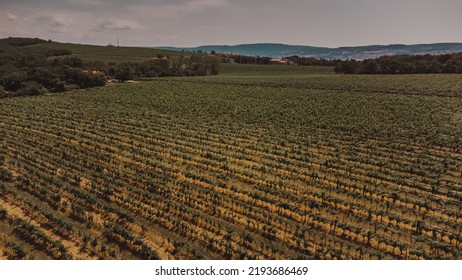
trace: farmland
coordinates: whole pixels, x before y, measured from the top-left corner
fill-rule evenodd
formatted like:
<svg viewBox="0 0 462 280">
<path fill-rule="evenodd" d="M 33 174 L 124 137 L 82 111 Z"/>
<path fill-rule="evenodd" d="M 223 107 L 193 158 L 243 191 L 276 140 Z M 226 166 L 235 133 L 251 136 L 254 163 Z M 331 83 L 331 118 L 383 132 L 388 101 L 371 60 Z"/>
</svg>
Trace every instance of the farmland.
<svg viewBox="0 0 462 280">
<path fill-rule="evenodd" d="M 125 47 L 103 46 L 77 44 L 53 42 L 44 44 L 43 47 L 55 49 L 67 49 L 71 51 L 73 55 L 78 57 L 84 60 L 91 61 L 116 62 L 118 63 L 123 62 L 143 62 L 158 56 L 173 57 L 184 55 L 183 52 L 156 49 L 135 47 Z"/>
<path fill-rule="evenodd" d="M 305 67 L 223 65 L 221 75 L 210 77 L 158 78 L 135 84 L 124 84 L 35 97 L 0 99 L 0 157 L 1 163 L 0 208 L 0 259 L 352 259 L 462 259 L 462 75 L 336 75 L 331 68 Z"/>
</svg>

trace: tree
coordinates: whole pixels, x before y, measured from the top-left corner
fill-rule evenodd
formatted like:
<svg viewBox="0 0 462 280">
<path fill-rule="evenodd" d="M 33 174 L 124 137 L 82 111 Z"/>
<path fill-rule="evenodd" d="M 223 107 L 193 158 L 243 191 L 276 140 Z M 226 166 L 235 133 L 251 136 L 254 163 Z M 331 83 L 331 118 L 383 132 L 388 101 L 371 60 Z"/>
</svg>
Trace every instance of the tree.
<svg viewBox="0 0 462 280">
<path fill-rule="evenodd" d="M 358 65 L 358 63 L 354 60 L 349 60 L 347 61 L 343 61 L 336 65 L 335 70 L 336 74 L 337 73 L 353 74 L 357 73 Z"/>
<path fill-rule="evenodd" d="M 367 74 L 376 74 L 378 72 L 379 68 L 379 64 L 374 60 L 366 60 L 364 64 L 364 72 Z"/>
<path fill-rule="evenodd" d="M 31 96 L 42 95 L 48 92 L 48 91 L 46 88 L 34 81 L 28 81 L 17 91 L 18 95 L 23 96 Z"/>
<path fill-rule="evenodd" d="M 431 73 L 441 73 L 442 71 L 442 65 L 438 60 L 434 59 L 428 63 L 429 71 Z"/>
<path fill-rule="evenodd" d="M 452 59 L 448 61 L 443 65 L 442 70 L 445 73 L 462 73 L 462 60 Z"/>
<path fill-rule="evenodd" d="M 386 56 L 375 59 L 367 59 L 363 61 L 355 61 L 353 60 L 338 62 L 334 70 L 338 73 L 355 74 L 353 73 L 364 74 L 402 74 L 425 73 L 462 73 L 462 54 L 447 54 L 445 55 L 418 55 L 414 56 L 410 55 L 406 55 Z"/>
<path fill-rule="evenodd" d="M 126 80 L 131 80 L 134 78 L 133 71 L 129 64 L 125 63 L 123 64 L 119 64 L 117 68 L 116 67 L 115 78 L 123 82 L 128 81 Z"/>
<path fill-rule="evenodd" d="M 210 75 L 217 75 L 219 72 L 221 62 L 220 61 L 217 57 L 208 57 L 207 62 L 210 66 Z"/>
<path fill-rule="evenodd" d="M 1 76 L 0 83 L 6 90 L 11 91 L 18 91 L 27 80 L 27 76 L 26 72 L 22 71 L 18 71 L 2 77 Z"/>
<path fill-rule="evenodd" d="M 55 92 L 61 91 L 64 89 L 64 85 L 60 80 L 58 75 L 52 71 L 52 68 L 48 67 L 38 67 L 40 68 L 35 68 L 30 70 L 28 73 L 28 79 L 32 80 L 43 86 L 50 91 Z"/>
<path fill-rule="evenodd" d="M 3 88 L 4 87 L 0 85 L 0 98 L 3 98 L 8 96 L 9 95 L 7 91 Z"/>
<path fill-rule="evenodd" d="M 71 57 L 67 57 L 62 60 L 62 64 L 70 67 L 77 68 L 83 68 L 83 63 L 82 59 L 78 57 L 73 56 Z"/>
</svg>

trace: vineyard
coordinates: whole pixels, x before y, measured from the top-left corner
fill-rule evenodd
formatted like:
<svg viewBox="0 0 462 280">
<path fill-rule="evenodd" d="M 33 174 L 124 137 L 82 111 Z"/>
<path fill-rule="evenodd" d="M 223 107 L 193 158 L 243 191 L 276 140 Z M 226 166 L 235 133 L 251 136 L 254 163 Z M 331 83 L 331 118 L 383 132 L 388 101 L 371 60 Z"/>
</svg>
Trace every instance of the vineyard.
<svg viewBox="0 0 462 280">
<path fill-rule="evenodd" d="M 93 61 L 116 62 L 118 63 L 123 62 L 144 62 L 149 59 L 159 56 L 178 57 L 185 54 L 183 52 L 162 50 L 160 49 L 155 49 L 135 47 L 127 47 L 101 46 L 77 44 L 53 42 L 42 45 L 45 47 L 55 49 L 66 49 L 71 50 L 73 55 L 87 61 Z"/>
<path fill-rule="evenodd" d="M 124 84 L 38 97 L 0 99 L 0 259 L 462 259 L 462 75 L 366 76 L 336 75 L 317 67 L 249 66 L 224 65 L 221 76 L 155 79 L 135 84 Z"/>
</svg>

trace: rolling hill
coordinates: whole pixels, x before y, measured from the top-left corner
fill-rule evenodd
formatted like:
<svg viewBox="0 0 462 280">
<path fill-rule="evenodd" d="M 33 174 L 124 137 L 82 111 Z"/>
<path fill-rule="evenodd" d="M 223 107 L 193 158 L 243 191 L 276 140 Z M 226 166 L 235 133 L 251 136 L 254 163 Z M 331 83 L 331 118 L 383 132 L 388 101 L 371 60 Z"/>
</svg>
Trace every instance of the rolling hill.
<svg viewBox="0 0 462 280">
<path fill-rule="evenodd" d="M 440 54 L 462 52 L 462 43 L 444 43 L 428 44 L 406 45 L 402 44 L 384 45 L 376 45 L 352 47 L 329 48 L 298 45 L 293 45 L 266 43 L 260 43 L 256 44 L 244 44 L 231 46 L 229 45 L 207 45 L 190 48 L 164 47 L 155 47 L 160 49 L 182 51 L 182 50 L 193 51 L 199 51 L 212 52 L 210 51 L 233 53 L 245 55 L 279 57 L 295 55 L 329 59 L 360 59 L 375 58 L 386 55 L 395 55 Z"/>
<path fill-rule="evenodd" d="M 166 50 L 138 47 L 125 47 L 103 46 L 79 44 L 53 42 L 51 43 L 45 43 L 46 47 L 60 49 L 67 49 L 72 51 L 72 54 L 87 60 L 98 60 L 108 62 L 106 61 L 119 62 L 141 62 L 159 55 L 162 56 L 177 56 L 183 53 L 173 50 Z"/>
</svg>

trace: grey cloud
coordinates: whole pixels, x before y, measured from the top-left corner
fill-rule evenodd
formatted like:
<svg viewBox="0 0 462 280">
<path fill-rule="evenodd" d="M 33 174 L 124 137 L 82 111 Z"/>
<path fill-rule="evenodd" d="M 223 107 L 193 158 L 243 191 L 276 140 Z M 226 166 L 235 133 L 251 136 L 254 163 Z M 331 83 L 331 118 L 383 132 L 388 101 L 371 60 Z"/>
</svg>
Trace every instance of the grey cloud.
<svg viewBox="0 0 462 280">
<path fill-rule="evenodd" d="M 104 20 L 99 23 L 98 26 L 99 29 L 105 29 L 124 30 L 129 30 L 142 29 L 142 26 L 136 22 L 131 20 L 117 19 L 110 19 L 108 20 Z"/>
<path fill-rule="evenodd" d="M 265 42 L 276 42 L 294 44 L 303 44 L 332 47 L 350 45 L 460 41 L 462 37 L 460 32 L 462 0 L 419 0 L 417 5 L 416 0 L 276 0 L 43 0 L 0 0 L 0 7 L 3 19 L 0 29 L 0 37 L 18 34 L 43 37 L 66 41 L 86 43 L 107 43 L 117 35 L 130 44 L 191 46 L 206 44 L 231 44 Z"/>
<path fill-rule="evenodd" d="M 8 21 L 15 21 L 17 20 L 17 16 L 13 14 L 9 13 L 7 13 L 6 18 Z"/>
<path fill-rule="evenodd" d="M 72 31 L 72 27 L 76 22 L 73 18 L 69 16 L 57 15 L 40 15 L 36 17 L 35 16 L 35 20 L 40 23 L 43 24 L 48 27 L 48 31 L 51 33 L 65 33 L 70 32 Z"/>
<path fill-rule="evenodd" d="M 167 6 L 178 6 L 193 5 L 212 6 L 221 5 L 225 2 L 233 2 L 230 0 L 131 0 L 133 1 L 125 0 L 48 0 L 44 1 L 28 0 L 1 0 L 0 6 L 24 6 L 47 7 L 51 9 L 65 9 L 75 11 L 89 11 L 100 8 L 109 9 L 123 9 L 127 7 L 146 6 L 150 6 L 154 8 L 161 8 Z"/>
<path fill-rule="evenodd" d="M 56 28 L 67 26 L 71 24 L 72 23 L 70 20 L 60 17 L 53 16 L 47 15 L 40 15 L 35 18 L 37 22 L 43 23 L 49 26 L 49 27 Z"/>
<path fill-rule="evenodd" d="M 29 8 L 33 7 L 38 8 L 42 8 L 52 10 L 56 9 L 73 10 L 73 11 L 80 10 L 88 10 L 87 5 L 80 4 L 76 1 L 70 0 L 48 0 L 44 1 L 26 0 L 1 0 L 0 7 L 4 6 L 9 7 L 25 7 Z"/>
</svg>

